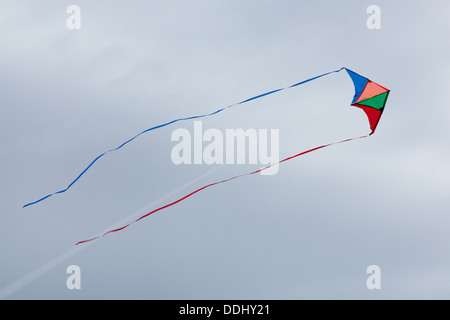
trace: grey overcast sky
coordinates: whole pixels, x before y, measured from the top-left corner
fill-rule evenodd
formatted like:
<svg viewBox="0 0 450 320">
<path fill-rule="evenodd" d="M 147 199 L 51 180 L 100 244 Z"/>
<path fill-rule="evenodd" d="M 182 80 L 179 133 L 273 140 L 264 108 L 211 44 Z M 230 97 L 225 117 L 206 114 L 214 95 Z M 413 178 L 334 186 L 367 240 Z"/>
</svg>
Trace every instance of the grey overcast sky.
<svg viewBox="0 0 450 320">
<path fill-rule="evenodd" d="M 274 0 L 62 1 L 26 1 L 0 0 L 0 137 L 2 145 L 0 152 L 0 297 L 6 299 L 450 299 L 450 111 L 447 94 L 450 83 L 450 48 L 448 43 L 450 2 L 446 1 L 320 1 Z M 141 136 L 127 146 L 102 158 L 69 191 L 23 209 L 24 204 L 66 187 L 97 155 L 114 147 L 143 130 L 175 118 L 209 112 L 264 92 L 279 88 L 345 66 L 392 90 L 378 129 L 372 137 L 330 147 L 282 164 L 277 175 L 247 177 L 207 189 L 183 202 L 138 222 L 129 228 L 83 246 L 73 245 L 78 241 L 93 237 L 112 227 L 120 226 L 205 184 L 254 169 L 255 165 L 174 165 L 171 160 L 171 133 L 177 128 L 193 129 L 193 122 L 184 122 Z M 340 72 L 288 91 L 234 108 L 203 121 L 204 128 L 280 129 L 280 157 L 288 156 L 319 144 L 368 133 L 368 124 L 363 112 L 348 105 L 355 92 L 347 74 Z M 81 30 L 68 30 L 66 8 L 74 3 L 81 8 Z M 375 4 L 381 8 L 381 30 L 369 30 L 366 25 L 368 6 Z M 68 265 L 78 265 L 81 270 L 81 290 L 69 290 L 66 285 Z M 369 290 L 366 285 L 368 265 L 378 265 L 381 270 L 381 290 Z"/>
</svg>

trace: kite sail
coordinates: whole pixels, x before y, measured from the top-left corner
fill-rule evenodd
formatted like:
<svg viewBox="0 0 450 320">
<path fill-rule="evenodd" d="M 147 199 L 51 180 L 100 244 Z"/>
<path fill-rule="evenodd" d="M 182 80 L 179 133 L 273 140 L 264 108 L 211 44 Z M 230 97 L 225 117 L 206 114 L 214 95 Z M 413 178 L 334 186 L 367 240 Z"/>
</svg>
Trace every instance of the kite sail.
<svg viewBox="0 0 450 320">
<path fill-rule="evenodd" d="M 346 69 L 354 84 L 355 88 L 355 94 L 353 99 L 351 105 L 362 109 L 366 113 L 372 131 L 370 135 L 374 133 L 380 119 L 386 103 L 390 90 L 389 90 L 374 82 L 348 69 Z"/>
<path fill-rule="evenodd" d="M 319 75 L 283 88 L 269 91 L 206 114 L 191 116 L 180 118 L 158 125 L 154 126 L 139 133 L 121 144 L 117 147 L 109 150 L 99 155 L 65 188 L 61 190 L 47 195 L 35 201 L 25 204 L 24 208 L 38 203 L 55 195 L 63 193 L 70 189 L 98 160 L 107 154 L 120 149 L 143 134 L 172 124 L 180 121 L 184 121 L 208 117 L 215 115 L 227 109 L 285 90 L 290 89 L 328 75 L 345 70 L 350 77 L 354 85 L 355 93 L 350 105 L 363 110 L 367 116 L 371 132 L 367 135 L 335 142 L 310 149 L 299 153 L 284 159 L 276 163 L 252 172 L 239 175 L 223 180 L 208 184 L 188 194 L 183 197 L 164 206 L 158 208 L 144 215 L 132 222 L 120 228 L 109 231 L 99 236 L 78 242 L 77 244 L 85 243 L 99 238 L 111 233 L 125 229 L 130 225 L 156 212 L 176 204 L 207 188 L 233 180 L 238 178 L 255 174 L 267 169 L 273 166 L 323 148 L 333 145 L 370 136 L 374 133 L 381 117 L 390 91 L 384 87 L 344 67 L 343 68 L 325 73 Z"/>
<path fill-rule="evenodd" d="M 347 139 L 323 145 L 307 150 L 286 158 L 276 163 L 255 171 L 239 175 L 223 180 L 211 183 L 199 188 L 184 196 L 170 203 L 153 210 L 133 221 L 119 228 L 111 230 L 93 238 L 77 242 L 76 245 L 87 243 L 105 236 L 108 234 L 120 231 L 141 220 L 157 212 L 172 206 L 184 200 L 205 189 L 246 176 L 254 175 L 273 166 L 323 148 L 342 143 L 354 140 L 368 137 L 374 133 L 381 117 L 390 91 L 378 84 L 346 68 L 341 68 L 298 83 L 288 87 L 271 91 L 230 106 L 227 108 L 274 93 L 283 90 L 294 87 L 313 80 L 332 73 L 346 70 L 354 85 L 355 89 L 355 93 L 351 105 L 362 109 L 367 116 L 371 132 L 367 135 Z M 222 108 L 214 113 L 203 116 L 208 116 L 220 112 L 226 108 Z M 171 122 L 180 121 L 180 119 Z"/>
</svg>

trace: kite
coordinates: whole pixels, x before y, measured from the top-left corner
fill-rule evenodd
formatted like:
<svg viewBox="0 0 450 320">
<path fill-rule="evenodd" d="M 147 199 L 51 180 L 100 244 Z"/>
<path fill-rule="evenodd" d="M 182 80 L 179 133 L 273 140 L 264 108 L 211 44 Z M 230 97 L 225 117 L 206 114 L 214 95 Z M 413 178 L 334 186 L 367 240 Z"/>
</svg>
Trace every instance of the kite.
<svg viewBox="0 0 450 320">
<path fill-rule="evenodd" d="M 323 148 L 333 145 L 358 139 L 365 138 L 373 134 L 376 129 L 384 109 L 390 90 L 345 67 L 319 75 L 286 87 L 266 92 L 220 109 L 210 113 L 180 118 L 152 127 L 141 132 L 121 144 L 117 147 L 104 152 L 95 158 L 66 188 L 56 192 L 47 195 L 33 202 L 28 203 L 23 206 L 24 208 L 38 203 L 57 194 L 63 193 L 70 189 L 98 160 L 107 154 L 120 149 L 143 134 L 172 124 L 177 122 L 208 117 L 215 115 L 227 109 L 285 90 L 290 89 L 328 75 L 345 70 L 351 79 L 355 89 L 355 93 L 350 105 L 363 110 L 367 116 L 371 132 L 366 135 L 335 142 L 323 145 L 307 150 L 286 158 L 276 163 L 252 172 L 239 175 L 223 180 L 208 184 L 192 192 L 177 200 L 156 209 L 146 214 L 124 226 L 117 229 L 111 230 L 99 236 L 87 240 L 79 241 L 77 245 L 95 240 L 108 234 L 122 230 L 126 228 L 130 225 L 154 213 L 174 205 L 207 188 L 233 180 L 245 176 L 256 174 L 273 166 Z"/>
<path fill-rule="evenodd" d="M 390 90 L 389 90 L 374 82 L 350 70 L 346 69 L 354 84 L 355 88 L 355 94 L 353 99 L 351 105 L 362 109 L 366 114 L 368 118 L 371 130 L 370 136 L 374 133 L 383 112 Z"/>
</svg>

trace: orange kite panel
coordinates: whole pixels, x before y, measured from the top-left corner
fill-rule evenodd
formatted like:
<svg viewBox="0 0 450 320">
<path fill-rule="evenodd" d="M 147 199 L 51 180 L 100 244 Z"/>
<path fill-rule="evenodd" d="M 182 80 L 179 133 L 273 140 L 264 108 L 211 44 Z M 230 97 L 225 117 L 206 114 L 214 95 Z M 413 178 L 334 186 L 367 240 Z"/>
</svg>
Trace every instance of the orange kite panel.
<svg viewBox="0 0 450 320">
<path fill-rule="evenodd" d="M 372 97 L 383 93 L 389 90 L 383 87 L 376 83 L 369 80 L 360 96 L 355 103 L 359 103 L 358 102 Z"/>
</svg>

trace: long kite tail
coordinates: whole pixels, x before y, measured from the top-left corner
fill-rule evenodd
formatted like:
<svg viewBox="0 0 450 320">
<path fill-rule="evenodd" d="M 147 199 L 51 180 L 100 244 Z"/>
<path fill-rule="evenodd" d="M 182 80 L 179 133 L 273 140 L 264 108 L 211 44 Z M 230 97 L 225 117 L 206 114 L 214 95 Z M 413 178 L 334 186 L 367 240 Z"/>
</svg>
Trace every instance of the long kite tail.
<svg viewBox="0 0 450 320">
<path fill-rule="evenodd" d="M 118 150 L 138 137 L 143 134 L 172 124 L 181 121 L 196 119 L 212 116 L 221 112 L 229 108 L 243 104 L 263 97 L 278 92 L 301 85 L 311 81 L 333 73 L 336 73 L 347 68 L 343 67 L 340 69 L 336 70 L 325 73 L 311 78 L 297 83 L 287 87 L 269 91 L 267 92 L 242 101 L 217 110 L 215 112 L 199 115 L 181 118 L 170 121 L 163 124 L 152 127 L 141 132 L 136 135 L 130 139 L 126 141 L 117 147 L 109 150 L 103 153 L 98 156 L 76 177 L 66 188 L 56 192 L 47 195 L 35 201 L 25 204 L 23 208 L 36 204 L 57 194 L 63 193 L 70 189 L 92 166 L 96 162 L 101 158 L 107 154 L 112 152 Z"/>
<path fill-rule="evenodd" d="M 337 144 L 367 137 L 371 135 L 366 135 L 364 136 L 356 137 L 343 140 L 319 146 L 302 152 L 286 158 L 276 163 L 252 172 L 246 173 L 239 175 L 223 180 L 211 183 L 200 188 L 170 203 L 155 209 L 133 221 L 121 227 L 116 229 L 110 230 L 99 236 L 90 239 L 77 242 L 76 245 L 89 242 L 98 239 L 107 235 L 108 234 L 123 230 L 132 224 L 137 222 L 151 215 L 152 214 L 172 206 L 188 198 L 201 191 L 210 187 L 230 181 L 238 178 L 255 174 L 267 169 L 273 166 L 298 157 L 317 150 L 330 146 Z"/>
</svg>

